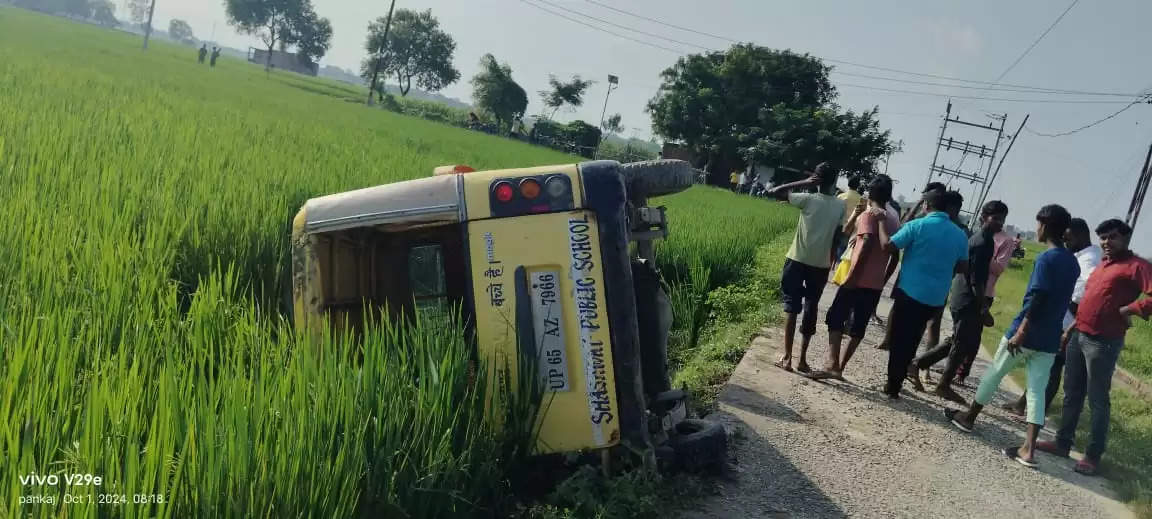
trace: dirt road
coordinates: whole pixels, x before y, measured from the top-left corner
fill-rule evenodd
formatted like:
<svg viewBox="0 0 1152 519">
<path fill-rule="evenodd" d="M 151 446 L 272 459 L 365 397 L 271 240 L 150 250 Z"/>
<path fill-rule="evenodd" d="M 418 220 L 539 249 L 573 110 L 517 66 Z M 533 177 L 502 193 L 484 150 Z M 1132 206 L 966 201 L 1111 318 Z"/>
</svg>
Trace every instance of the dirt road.
<svg viewBox="0 0 1152 519">
<path fill-rule="evenodd" d="M 879 391 L 885 376 L 887 353 L 873 348 L 883 334 L 883 328 L 873 325 L 845 374 L 847 381 L 816 382 L 772 366 L 782 353 L 782 332 L 774 328 L 755 340 L 722 392 L 716 419 L 723 421 L 733 435 L 732 461 L 718 493 L 684 518 L 796 518 L 879 517 L 954 518 L 984 517 L 1025 518 L 1125 518 L 1134 517 L 1102 480 L 1073 473 L 1073 461 L 1040 454 L 1040 470 L 1030 470 L 1003 457 L 1000 448 L 1021 443 L 1023 423 L 998 409 L 1000 404 L 1015 398 L 1020 390 L 1007 380 L 995 404 L 982 416 L 973 435 L 960 433 L 944 420 L 941 411 L 947 402 L 906 386 L 903 399 L 889 403 Z M 822 323 L 809 354 L 809 363 L 816 368 L 822 367 L 827 345 L 826 331 Z M 822 298 L 821 323 L 836 288 L 830 284 Z M 978 361 L 971 381 L 977 380 L 986 365 L 987 356 Z M 879 312 L 886 320 L 892 300 L 883 298 Z M 970 400 L 975 388 L 958 388 Z"/>
</svg>

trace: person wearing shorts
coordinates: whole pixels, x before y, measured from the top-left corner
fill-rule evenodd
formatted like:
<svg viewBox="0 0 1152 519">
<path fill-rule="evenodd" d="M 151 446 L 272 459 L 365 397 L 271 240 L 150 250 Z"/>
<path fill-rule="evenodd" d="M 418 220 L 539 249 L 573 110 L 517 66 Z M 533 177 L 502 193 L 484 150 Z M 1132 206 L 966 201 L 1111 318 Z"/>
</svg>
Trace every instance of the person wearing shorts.
<svg viewBox="0 0 1152 519">
<path fill-rule="evenodd" d="M 898 217 L 886 207 L 892 193 L 892 181 L 887 175 L 878 175 L 868 186 L 868 205 L 884 212 L 880 216 L 867 211 L 858 215 L 852 223 L 855 228 L 855 241 L 852 247 L 851 265 L 846 279 L 838 290 L 826 316 L 829 335 L 828 359 L 823 370 L 810 376 L 815 379 L 842 378 L 843 371 L 865 334 L 868 323 L 875 311 L 889 272 L 889 264 L 893 254 L 882 249 L 879 244 L 878 226 L 885 225 L 889 233 L 895 234 L 900 224 Z M 852 323 L 849 331 L 850 341 L 841 360 L 840 356 L 843 334 L 849 319 Z"/>
<path fill-rule="evenodd" d="M 845 211 L 844 202 L 833 195 L 838 174 L 837 170 L 828 163 L 821 163 L 809 178 L 773 188 L 769 194 L 800 209 L 800 215 L 793 241 L 787 254 L 781 278 L 781 288 L 784 310 L 787 316 L 785 327 L 785 354 L 775 365 L 792 372 L 792 353 L 798 316 L 803 314 L 800 330 L 802 337 L 801 352 L 797 370 L 805 373 L 811 371 L 806 362 L 806 353 L 816 329 L 818 303 L 827 282 L 836 240 Z M 795 189 L 816 189 L 813 193 L 790 192 Z"/>
</svg>

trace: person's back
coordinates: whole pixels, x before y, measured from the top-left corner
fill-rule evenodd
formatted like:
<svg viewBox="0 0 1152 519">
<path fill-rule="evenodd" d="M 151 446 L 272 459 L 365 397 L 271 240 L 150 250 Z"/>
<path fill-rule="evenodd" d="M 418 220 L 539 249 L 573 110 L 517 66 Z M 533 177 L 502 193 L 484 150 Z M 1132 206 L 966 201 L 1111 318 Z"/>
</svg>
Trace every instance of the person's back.
<svg viewBox="0 0 1152 519">
<path fill-rule="evenodd" d="M 789 193 L 788 200 L 790 204 L 799 208 L 801 212 L 792 244 L 787 254 L 787 258 L 818 268 L 829 268 L 831 261 L 831 248 L 845 210 L 845 203 L 836 197 L 822 192 L 814 193 Z"/>
<path fill-rule="evenodd" d="M 956 262 L 967 257 L 968 238 L 964 231 L 953 223 L 945 211 L 933 211 L 924 216 L 907 221 L 892 241 L 904 250 L 898 287 L 908 295 L 921 303 L 933 306 L 942 306 L 945 302 L 953 277 Z"/>
</svg>

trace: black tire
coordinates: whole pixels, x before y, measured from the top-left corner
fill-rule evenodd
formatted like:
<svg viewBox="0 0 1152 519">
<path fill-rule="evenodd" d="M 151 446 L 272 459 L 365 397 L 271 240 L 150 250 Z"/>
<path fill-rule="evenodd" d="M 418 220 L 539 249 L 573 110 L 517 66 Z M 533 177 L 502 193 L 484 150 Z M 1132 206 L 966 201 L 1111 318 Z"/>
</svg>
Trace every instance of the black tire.
<svg viewBox="0 0 1152 519">
<path fill-rule="evenodd" d="M 694 171 L 688 162 L 680 160 L 665 159 L 621 164 L 621 172 L 630 191 L 644 197 L 652 197 L 663 196 L 678 193 L 692 186 L 694 182 Z"/>
<path fill-rule="evenodd" d="M 686 419 L 676 425 L 677 435 L 669 440 L 669 444 L 675 452 L 678 465 L 688 471 L 696 472 L 706 469 L 717 469 L 722 468 L 727 456 L 727 436 L 722 425 L 711 421 L 699 419 Z"/>
<path fill-rule="evenodd" d="M 665 445 L 661 445 L 654 448 L 658 471 L 665 473 L 669 473 L 675 471 L 677 466 L 677 458 L 675 450 L 670 447 Z"/>
</svg>

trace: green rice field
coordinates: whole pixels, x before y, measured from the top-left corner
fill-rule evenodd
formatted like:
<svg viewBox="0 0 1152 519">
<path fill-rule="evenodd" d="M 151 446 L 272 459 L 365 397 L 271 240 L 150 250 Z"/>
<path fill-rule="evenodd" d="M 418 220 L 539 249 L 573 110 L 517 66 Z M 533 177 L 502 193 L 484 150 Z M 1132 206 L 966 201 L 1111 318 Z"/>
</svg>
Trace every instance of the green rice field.
<svg viewBox="0 0 1152 519">
<path fill-rule="evenodd" d="M 156 42 L 144 53 L 136 36 L 0 6 L 0 270 L 0 517 L 446 517 L 495 515 L 510 507 L 509 472 L 524 459 L 527 432 L 513 427 L 498 432 L 482 413 L 482 387 L 468 383 L 468 339 L 454 328 L 382 325 L 366 332 L 363 364 L 346 356 L 316 353 L 354 347 L 348 338 L 319 346 L 298 335 L 280 308 L 288 267 L 288 223 L 309 197 L 428 175 L 438 165 L 464 163 L 484 169 L 574 162 L 574 156 L 348 102 L 356 87 L 274 72 L 224 57 L 215 69 L 196 64 L 194 49 Z M 721 285 L 738 282 L 760 247 L 791 229 L 793 211 L 708 187 L 657 201 L 668 206 L 673 235 L 657 251 L 670 283 L 693 321 L 706 293 Z M 90 474 L 102 477 L 101 485 L 67 485 L 65 475 Z M 529 411 L 514 404 L 504 411 L 513 418 Z M 55 503 L 29 504 L 32 495 Z M 60 484 L 42 482 L 52 474 Z"/>
</svg>

